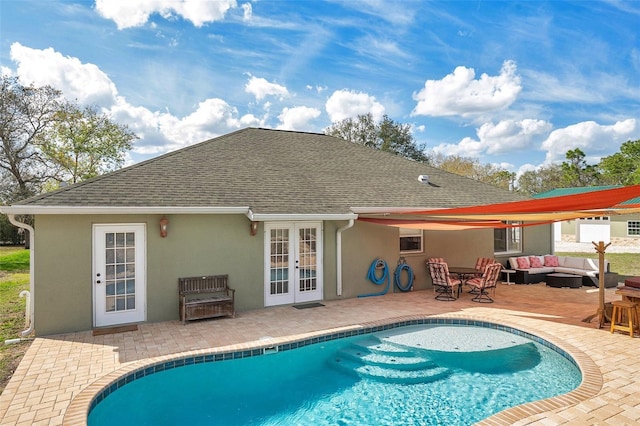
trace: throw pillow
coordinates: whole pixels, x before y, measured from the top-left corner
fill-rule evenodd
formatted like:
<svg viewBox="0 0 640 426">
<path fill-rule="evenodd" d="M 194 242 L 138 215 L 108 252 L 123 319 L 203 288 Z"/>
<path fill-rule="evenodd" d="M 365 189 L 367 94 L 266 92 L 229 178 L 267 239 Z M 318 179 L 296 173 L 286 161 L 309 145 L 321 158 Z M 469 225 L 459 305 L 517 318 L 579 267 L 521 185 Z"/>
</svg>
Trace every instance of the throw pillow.
<svg viewBox="0 0 640 426">
<path fill-rule="evenodd" d="M 536 256 L 530 256 L 529 259 L 530 264 L 531 268 L 540 268 L 543 266 L 541 260 L 540 262 L 540 258 Z"/>
<path fill-rule="evenodd" d="M 517 259 L 518 269 L 530 269 L 531 265 L 530 267 L 529 259 L 526 257 L 518 257 Z"/>
<path fill-rule="evenodd" d="M 553 255 L 545 255 L 544 258 L 544 265 L 548 267 L 558 267 L 559 265 L 558 261 L 558 257 Z"/>
</svg>

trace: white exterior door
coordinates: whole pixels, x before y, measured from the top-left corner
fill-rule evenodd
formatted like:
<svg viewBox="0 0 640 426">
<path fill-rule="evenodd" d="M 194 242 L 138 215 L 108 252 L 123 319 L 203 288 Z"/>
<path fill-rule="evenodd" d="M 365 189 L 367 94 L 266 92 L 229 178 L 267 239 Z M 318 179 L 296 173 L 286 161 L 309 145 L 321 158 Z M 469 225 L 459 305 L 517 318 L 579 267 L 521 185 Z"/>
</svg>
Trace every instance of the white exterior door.
<svg viewBox="0 0 640 426">
<path fill-rule="evenodd" d="M 321 300 L 323 293 L 322 266 L 322 224 L 317 222 L 288 223 L 265 223 L 265 306 L 305 302 Z"/>
<path fill-rule="evenodd" d="M 93 294 L 94 326 L 98 327 L 139 322 L 144 321 L 146 317 L 146 236 L 144 224 L 110 224 L 108 225 L 94 225 L 93 232 Z"/>
</svg>

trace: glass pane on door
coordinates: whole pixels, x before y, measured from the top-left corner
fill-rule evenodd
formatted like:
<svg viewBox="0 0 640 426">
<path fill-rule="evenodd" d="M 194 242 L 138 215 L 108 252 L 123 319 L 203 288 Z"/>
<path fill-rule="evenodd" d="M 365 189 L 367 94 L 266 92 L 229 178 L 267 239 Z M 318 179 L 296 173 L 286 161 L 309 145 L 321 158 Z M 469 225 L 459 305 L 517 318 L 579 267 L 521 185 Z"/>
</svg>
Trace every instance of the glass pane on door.
<svg viewBox="0 0 640 426">
<path fill-rule="evenodd" d="M 270 229 L 270 294 L 273 295 L 289 293 L 289 229 L 285 228 Z"/>
<path fill-rule="evenodd" d="M 131 310 L 135 310 L 135 297 L 136 293 L 135 276 L 136 269 L 135 258 L 135 232 L 107 232 L 105 235 L 105 308 L 106 312 L 114 312 Z"/>
<path fill-rule="evenodd" d="M 310 228 L 299 228 L 298 248 L 299 252 L 298 256 L 299 286 L 298 288 L 300 292 L 315 291 L 317 288 L 317 252 L 316 248 L 317 240 L 317 227 Z"/>
</svg>

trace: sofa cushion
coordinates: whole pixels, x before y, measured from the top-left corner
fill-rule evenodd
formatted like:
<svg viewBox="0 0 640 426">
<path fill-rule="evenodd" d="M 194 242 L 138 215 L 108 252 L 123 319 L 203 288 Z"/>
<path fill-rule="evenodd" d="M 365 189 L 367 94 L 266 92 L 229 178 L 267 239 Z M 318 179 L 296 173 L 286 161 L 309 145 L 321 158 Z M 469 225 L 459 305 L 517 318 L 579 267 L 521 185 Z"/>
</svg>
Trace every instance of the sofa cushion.
<svg viewBox="0 0 640 426">
<path fill-rule="evenodd" d="M 517 263 L 518 269 L 530 269 L 530 263 L 528 257 L 518 257 L 517 259 Z"/>
<path fill-rule="evenodd" d="M 559 266 L 567 268 L 580 269 L 584 269 L 584 260 L 583 258 L 573 257 L 566 257 L 563 264 L 561 263 L 560 262 Z"/>
<path fill-rule="evenodd" d="M 543 266 L 543 265 L 539 257 L 537 256 L 529 256 L 529 261 L 531 269 L 532 268 L 539 268 Z"/>
<path fill-rule="evenodd" d="M 551 267 L 557 267 L 559 266 L 558 261 L 558 257 L 553 255 L 545 255 L 544 258 L 544 266 Z"/>
<path fill-rule="evenodd" d="M 587 270 L 599 271 L 597 270 L 599 270 L 599 263 L 600 262 L 595 259 L 587 258 L 585 258 L 583 268 Z"/>
<path fill-rule="evenodd" d="M 517 269 L 518 267 L 517 261 L 517 257 L 509 257 L 508 260 L 509 264 L 511 269 Z"/>
</svg>

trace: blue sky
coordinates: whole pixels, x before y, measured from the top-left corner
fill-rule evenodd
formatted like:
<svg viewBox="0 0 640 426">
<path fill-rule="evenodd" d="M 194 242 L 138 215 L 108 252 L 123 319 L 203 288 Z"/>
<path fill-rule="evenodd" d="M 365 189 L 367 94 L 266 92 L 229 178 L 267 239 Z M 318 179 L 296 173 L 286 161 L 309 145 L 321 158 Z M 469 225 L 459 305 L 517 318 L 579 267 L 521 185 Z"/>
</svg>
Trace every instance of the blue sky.
<svg viewBox="0 0 640 426">
<path fill-rule="evenodd" d="M 335 1 L 135 0 L 119 1 L 2 0 L 0 7 L 0 67 L 3 73 L 19 76 L 23 84 L 52 85 L 81 104 L 97 104 L 116 121 L 127 125 L 140 137 L 127 162 L 131 163 L 249 126 L 320 132 L 334 121 L 370 112 L 377 118 L 385 114 L 397 122 L 412 124 L 415 140 L 429 152 L 467 156 L 520 172 L 565 159 L 566 150 L 581 148 L 591 163 L 617 151 L 623 141 L 640 139 L 640 2 L 632 1 L 399 1 L 355 0 Z"/>
</svg>

